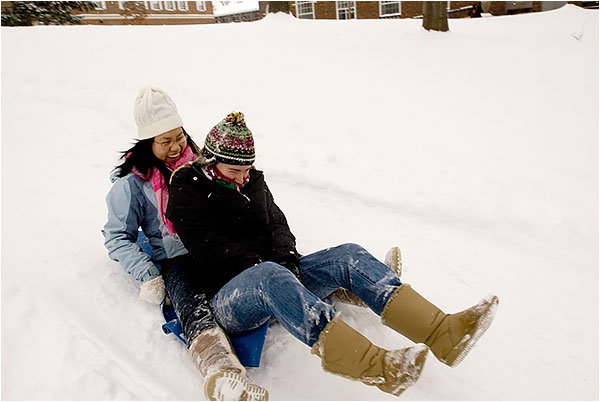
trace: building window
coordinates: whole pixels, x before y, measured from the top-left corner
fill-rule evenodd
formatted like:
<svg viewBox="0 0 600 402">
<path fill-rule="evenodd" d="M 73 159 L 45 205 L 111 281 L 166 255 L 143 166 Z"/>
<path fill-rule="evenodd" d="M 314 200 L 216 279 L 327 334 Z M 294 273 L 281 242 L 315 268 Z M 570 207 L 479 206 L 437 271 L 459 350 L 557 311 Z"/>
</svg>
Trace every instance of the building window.
<svg viewBox="0 0 600 402">
<path fill-rule="evenodd" d="M 106 10 L 106 1 L 93 1 L 94 8 L 97 10 Z"/>
<path fill-rule="evenodd" d="M 356 19 L 355 5 L 355 1 L 337 1 L 336 4 L 337 14 L 337 18 L 341 20 L 342 19 Z"/>
<path fill-rule="evenodd" d="M 204 1 L 196 1 L 196 6 L 198 11 L 207 11 L 206 6 L 206 2 Z"/>
<path fill-rule="evenodd" d="M 296 4 L 296 14 L 297 18 L 302 19 L 315 19 L 314 10 L 314 3 L 311 1 L 297 1 Z"/>
<path fill-rule="evenodd" d="M 401 14 L 401 2 L 399 1 L 381 1 L 379 2 L 380 10 L 380 17 L 400 16 Z"/>
<path fill-rule="evenodd" d="M 165 10 L 172 11 L 176 10 L 175 9 L 175 1 L 164 1 L 164 4 Z"/>
<path fill-rule="evenodd" d="M 188 6 L 187 1 L 177 1 L 177 5 L 179 10 L 182 11 L 188 11 Z"/>
<path fill-rule="evenodd" d="M 162 6 L 161 1 L 150 1 L 150 9 L 155 11 L 162 10 Z"/>
</svg>

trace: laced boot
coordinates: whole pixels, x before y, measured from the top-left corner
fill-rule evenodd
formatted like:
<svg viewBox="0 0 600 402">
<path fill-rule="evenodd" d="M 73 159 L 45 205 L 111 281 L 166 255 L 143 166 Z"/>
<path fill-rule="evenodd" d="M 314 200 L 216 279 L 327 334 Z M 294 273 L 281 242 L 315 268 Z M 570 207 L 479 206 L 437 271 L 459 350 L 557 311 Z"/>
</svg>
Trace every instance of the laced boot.
<svg viewBox="0 0 600 402">
<path fill-rule="evenodd" d="M 193 362 L 204 377 L 204 394 L 210 401 L 221 400 L 246 401 L 268 401 L 268 391 L 260 386 L 250 383 L 246 375 L 246 370 L 239 361 L 226 335 L 221 328 L 216 327 L 202 332 L 191 343 L 189 349 Z"/>
<path fill-rule="evenodd" d="M 482 300 L 477 304 L 461 312 L 453 314 L 447 314 L 421 296 L 409 285 L 403 283 L 386 305 L 381 315 L 384 324 L 417 343 L 425 343 L 431 350 L 437 359 L 451 367 L 458 365 L 465 357 L 488 328 L 493 320 L 496 312 L 499 301 L 498 296 L 492 296 Z"/>
<path fill-rule="evenodd" d="M 369 340 L 336 316 L 322 331 L 317 342 L 312 346 L 312 353 L 322 358 L 322 366 L 325 371 L 351 379 L 360 381 L 367 385 L 375 386 L 383 391 L 397 396 L 416 382 L 420 375 L 427 355 L 428 349 L 426 345 L 417 345 L 403 349 L 390 351 L 373 345 Z"/>
</svg>

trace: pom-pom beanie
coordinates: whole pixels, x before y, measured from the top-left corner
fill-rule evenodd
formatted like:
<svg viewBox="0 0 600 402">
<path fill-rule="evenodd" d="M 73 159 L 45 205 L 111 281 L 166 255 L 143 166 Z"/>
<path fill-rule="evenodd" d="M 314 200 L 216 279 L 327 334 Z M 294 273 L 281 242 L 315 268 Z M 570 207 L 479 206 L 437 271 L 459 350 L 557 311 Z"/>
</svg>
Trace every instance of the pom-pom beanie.
<svg viewBox="0 0 600 402">
<path fill-rule="evenodd" d="M 239 112 L 233 112 L 211 129 L 206 138 L 202 152 L 207 160 L 217 162 L 234 165 L 252 165 L 255 160 L 255 150 L 253 136 L 251 131 L 246 125 L 243 113 Z"/>
<path fill-rule="evenodd" d="M 146 87 L 140 91 L 135 101 L 134 110 L 134 116 L 138 129 L 138 140 L 149 139 L 184 125 L 178 113 L 176 106 L 167 93 L 157 88 L 151 87 Z"/>
</svg>

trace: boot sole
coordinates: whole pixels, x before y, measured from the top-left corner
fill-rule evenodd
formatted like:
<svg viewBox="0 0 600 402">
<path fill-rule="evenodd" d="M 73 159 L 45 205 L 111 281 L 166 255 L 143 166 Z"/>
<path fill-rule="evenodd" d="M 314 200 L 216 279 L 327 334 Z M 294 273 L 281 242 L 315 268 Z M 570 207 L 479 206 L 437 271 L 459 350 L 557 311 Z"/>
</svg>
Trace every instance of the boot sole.
<svg viewBox="0 0 600 402">
<path fill-rule="evenodd" d="M 218 372 L 208 376 L 205 380 L 204 390 L 206 398 L 212 401 L 219 400 L 255 401 L 268 401 L 268 391 L 260 386 L 251 383 L 244 377 L 236 373 L 228 372 Z M 239 390 L 234 390 L 232 386 L 229 386 L 230 390 L 221 390 L 216 392 L 217 388 L 219 388 L 217 384 L 223 380 L 242 388 Z"/>
<path fill-rule="evenodd" d="M 489 302 L 484 299 L 479 305 L 487 305 L 485 312 L 482 314 L 477 323 L 477 328 L 473 333 L 466 335 L 456 347 L 461 347 L 464 343 L 464 346 L 457 356 L 453 361 L 449 362 L 443 360 L 441 361 L 451 367 L 455 367 L 460 363 L 461 363 L 477 342 L 486 331 L 494 320 L 499 302 L 499 298 L 497 296 L 493 296 Z"/>
<path fill-rule="evenodd" d="M 401 277 L 402 273 L 402 261 L 400 248 L 397 246 L 393 246 L 395 247 L 390 248 L 386 254 L 384 261 L 385 265 L 386 265 L 400 277 Z"/>
</svg>

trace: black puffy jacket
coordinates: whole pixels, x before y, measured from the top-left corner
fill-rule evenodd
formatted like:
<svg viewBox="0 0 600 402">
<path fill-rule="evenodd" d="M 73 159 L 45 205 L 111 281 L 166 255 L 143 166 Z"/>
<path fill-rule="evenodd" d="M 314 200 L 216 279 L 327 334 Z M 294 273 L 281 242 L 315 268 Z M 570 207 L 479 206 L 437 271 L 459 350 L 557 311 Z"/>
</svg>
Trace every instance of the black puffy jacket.
<svg viewBox="0 0 600 402">
<path fill-rule="evenodd" d="M 240 191 L 224 187 L 208 179 L 197 164 L 193 164 L 176 171 L 173 175 L 169 192 L 169 201 L 166 213 L 183 243 L 194 259 L 198 269 L 202 271 L 203 285 L 209 298 L 215 295 L 221 287 L 234 277 L 246 269 L 262 261 L 270 261 L 279 263 L 285 266 L 297 275 L 299 256 L 295 247 L 295 238 L 291 232 L 284 214 L 275 203 L 272 195 L 267 186 L 262 172 L 254 169 L 250 170 L 250 180 Z"/>
</svg>

